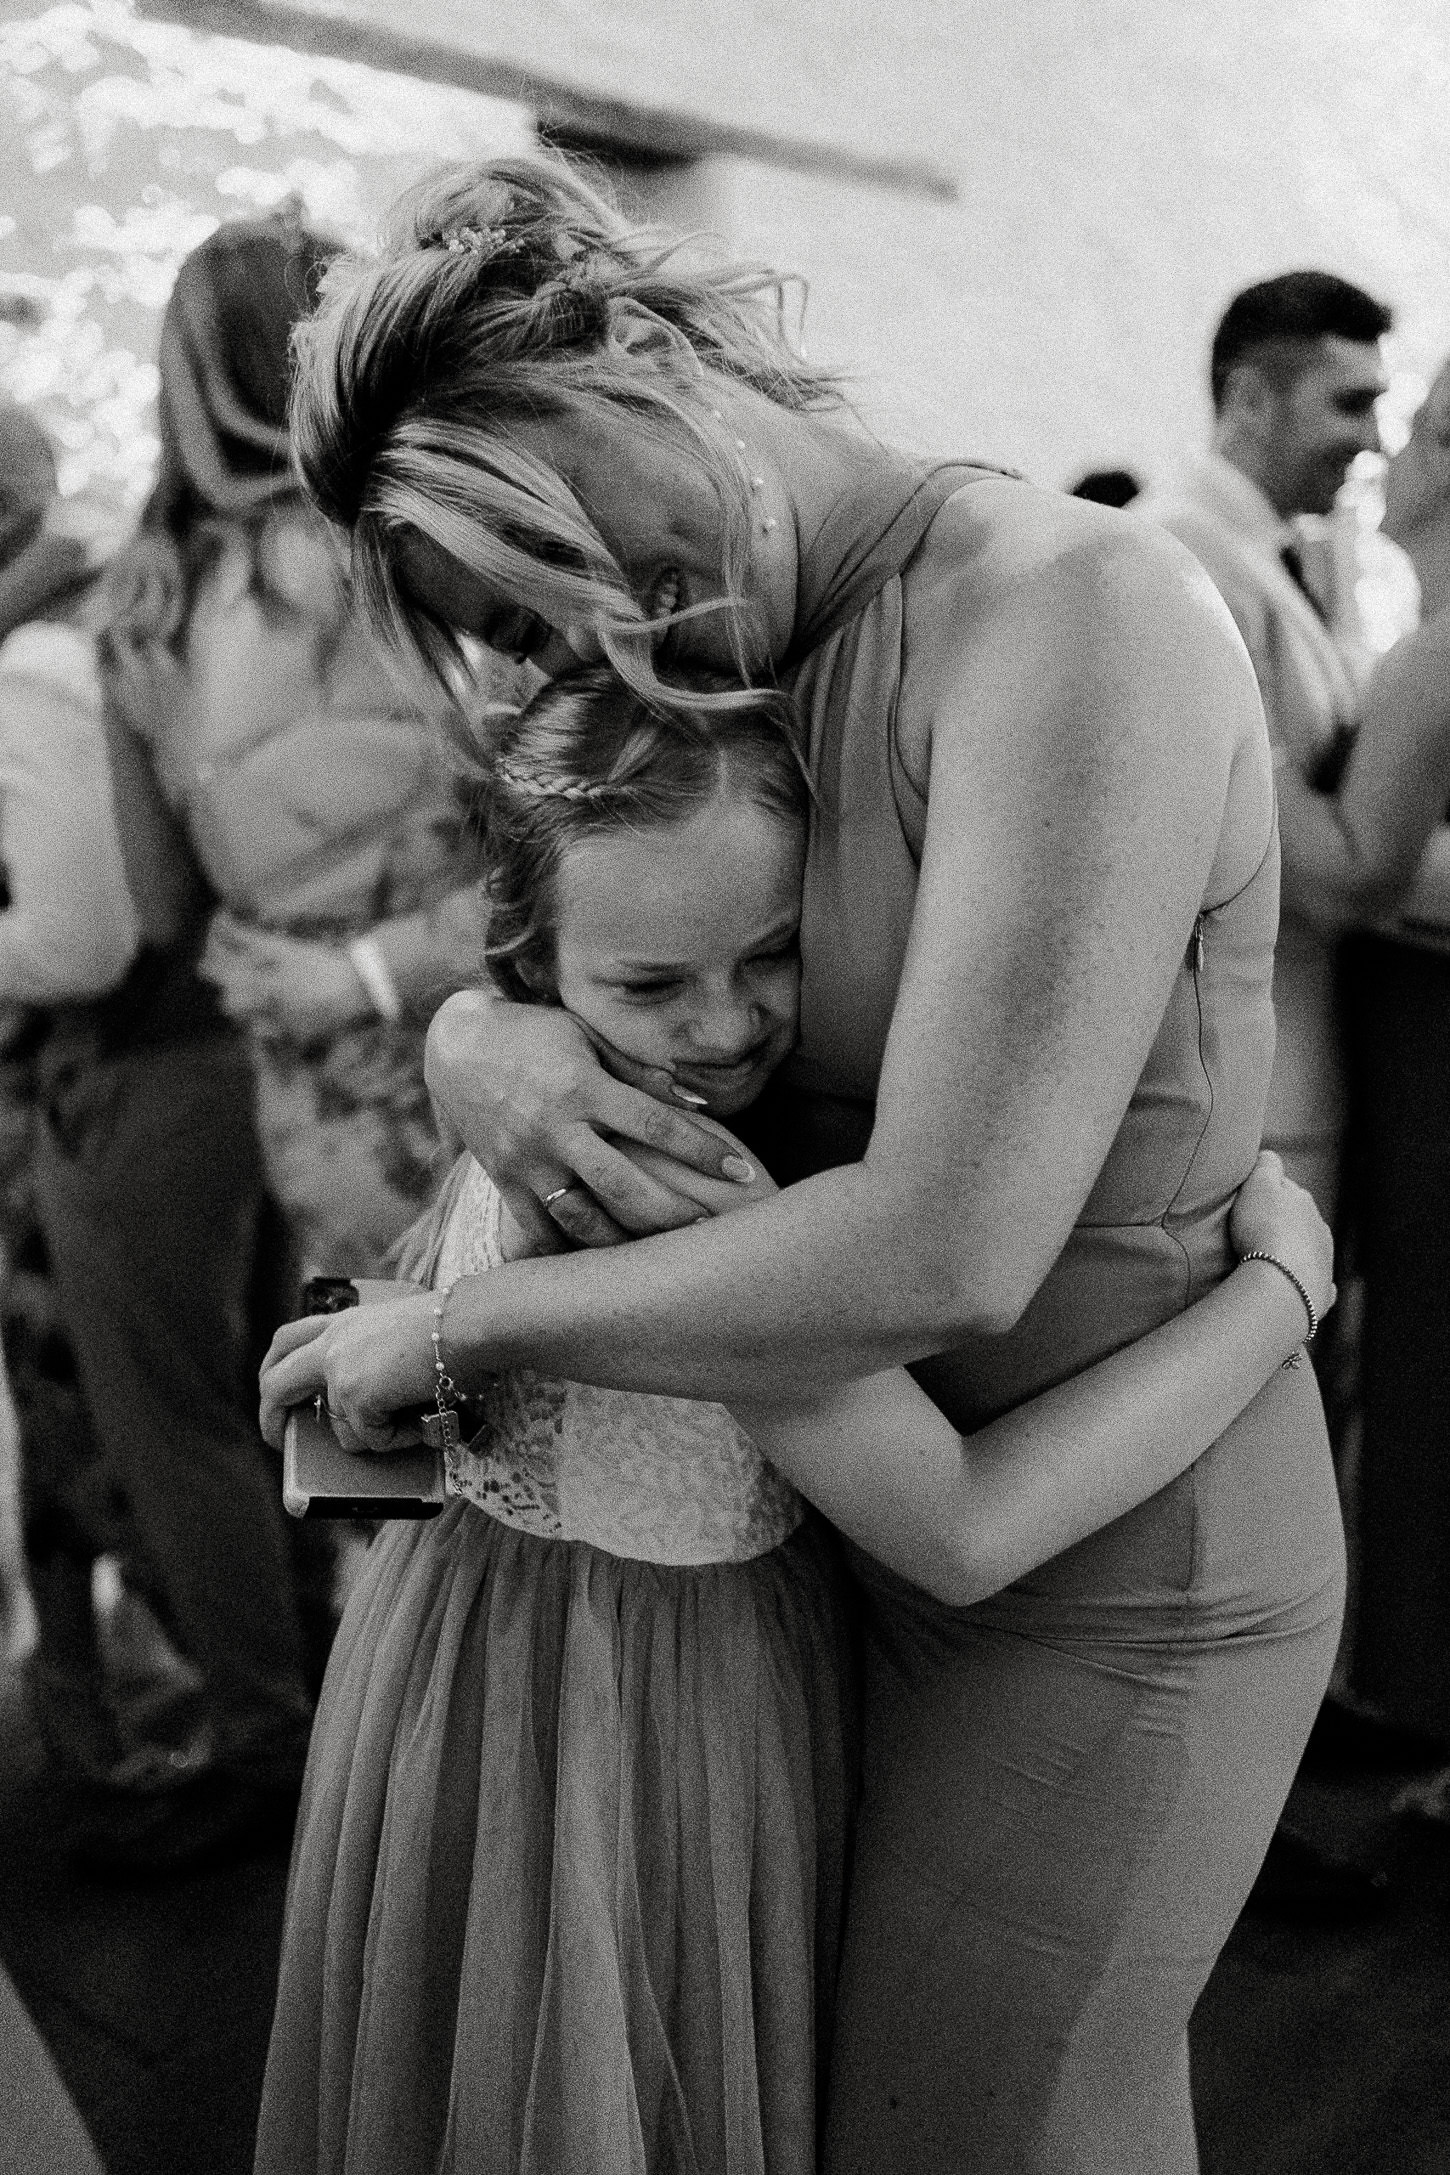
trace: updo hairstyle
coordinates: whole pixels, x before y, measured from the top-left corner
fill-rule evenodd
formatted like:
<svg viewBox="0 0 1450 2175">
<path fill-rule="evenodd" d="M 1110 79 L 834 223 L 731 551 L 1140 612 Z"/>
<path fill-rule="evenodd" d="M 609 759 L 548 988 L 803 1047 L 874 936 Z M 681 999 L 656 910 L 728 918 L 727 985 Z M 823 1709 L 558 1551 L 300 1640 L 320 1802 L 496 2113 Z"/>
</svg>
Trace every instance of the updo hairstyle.
<svg viewBox="0 0 1450 2175">
<path fill-rule="evenodd" d="M 704 611 L 727 610 L 740 653 L 739 606 L 750 533 L 750 475 L 703 397 L 702 370 L 718 371 L 792 411 L 839 407 L 839 382 L 794 351 L 786 334 L 782 279 L 760 268 L 706 265 L 675 236 L 631 226 L 578 174 L 558 158 L 516 157 L 445 171 L 400 200 L 375 259 L 342 259 L 329 271 L 320 312 L 298 331 L 292 434 L 301 475 L 319 508 L 352 534 L 355 590 L 381 631 L 453 685 L 466 662 L 455 634 L 400 586 L 395 563 L 400 536 L 414 530 L 460 561 L 506 599 L 558 627 L 589 621 L 618 673 L 650 701 L 680 710 L 723 710 L 740 700 L 739 689 L 673 685 L 654 671 L 653 640 L 663 626 Z M 643 435 L 693 459 L 720 503 L 724 598 L 651 623 L 588 513 L 565 480 L 518 441 L 512 426 L 552 416 Z M 632 367 L 610 339 L 618 304 L 653 322 L 661 336 L 661 368 Z"/>
<path fill-rule="evenodd" d="M 99 599 L 99 654 L 108 685 L 142 731 L 148 730 L 150 677 L 142 661 L 181 650 L 196 597 L 229 542 L 246 546 L 250 590 L 268 610 L 288 615 L 296 579 L 286 554 L 286 535 L 301 525 L 326 537 L 302 494 L 290 456 L 288 405 L 292 333 L 317 302 L 323 269 L 337 246 L 306 228 L 293 208 L 266 217 L 225 222 L 183 260 L 164 312 L 159 351 L 161 459 L 136 531 L 105 571 Z M 312 554 L 310 603 L 327 633 L 340 627 L 345 609 L 345 571 Z"/>
<path fill-rule="evenodd" d="M 805 823 L 811 796 L 784 698 L 772 691 L 741 690 L 733 707 L 709 715 L 649 705 L 608 666 L 593 666 L 550 680 L 526 707 L 502 723 L 479 779 L 480 813 L 490 909 L 484 960 L 500 992 L 517 1001 L 548 1002 L 556 998 L 557 876 L 564 854 L 574 843 L 625 827 L 638 830 L 682 824 L 724 789 L 742 796 L 785 823 Z M 697 678 L 696 685 L 706 694 L 728 690 Z"/>
</svg>

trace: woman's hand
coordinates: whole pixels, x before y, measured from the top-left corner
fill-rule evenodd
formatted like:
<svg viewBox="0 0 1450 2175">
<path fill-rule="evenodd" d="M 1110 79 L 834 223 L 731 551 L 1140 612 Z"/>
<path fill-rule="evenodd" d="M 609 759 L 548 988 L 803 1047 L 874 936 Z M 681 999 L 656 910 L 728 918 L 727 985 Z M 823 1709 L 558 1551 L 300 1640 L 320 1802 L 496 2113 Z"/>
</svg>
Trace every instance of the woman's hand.
<svg viewBox="0 0 1450 2175">
<path fill-rule="evenodd" d="M 222 911 L 213 918 L 199 971 L 217 987 L 224 1012 L 237 1022 L 253 1026 L 263 1035 L 285 1035 L 303 1043 L 318 1041 L 372 1014 L 371 1000 L 345 950 L 333 945 L 253 928 Z"/>
<path fill-rule="evenodd" d="M 419 1411 L 433 1402 L 435 1378 L 432 1341 L 434 1294 L 400 1282 L 397 1297 L 328 1315 L 311 1315 L 283 1325 L 273 1339 L 260 1371 L 262 1434 L 274 1448 L 281 1449 L 288 1410 L 322 1396 L 340 1443 L 349 1450 L 384 1453 L 421 1439 L 417 1423 Z"/>
<path fill-rule="evenodd" d="M 309 1315 L 285 1324 L 275 1335 L 260 1372 L 262 1434 L 280 1450 L 289 1409 L 321 1396 L 337 1437 L 345 1449 L 383 1454 L 420 1438 L 416 1421 L 420 1408 L 432 1405 L 436 1380 L 432 1340 L 435 1294 L 403 1282 L 384 1290 L 370 1283 L 366 1304 L 329 1315 Z M 744 1208 L 778 1190 L 768 1173 L 755 1164 L 749 1184 L 709 1178 L 689 1170 L 681 1175 L 690 1219 Z M 621 1152 L 644 1178 L 657 1168 L 669 1173 L 675 1168 L 659 1152 L 628 1142 Z M 699 1123 L 722 1153 L 745 1159 L 741 1144 L 717 1121 L 702 1119 Z"/>
<path fill-rule="evenodd" d="M 481 990 L 451 996 L 435 1016 L 428 1038 L 425 1070 L 429 1087 L 465 1142 L 495 1182 L 534 1251 L 557 1251 L 559 1230 L 578 1245 L 607 1246 L 636 1235 L 679 1227 L 698 1219 L 702 1203 L 667 1181 L 671 1161 L 714 1180 L 749 1188 L 757 1173 L 736 1145 L 680 1110 L 681 1093 L 666 1070 L 637 1067 L 613 1051 L 608 1062 L 626 1077 L 614 1077 L 582 1027 L 561 1009 L 512 1003 Z M 645 1170 L 624 1151 L 631 1142 L 654 1152 Z"/>
<path fill-rule="evenodd" d="M 1229 1218 L 1230 1241 L 1239 1258 L 1251 1252 L 1267 1252 L 1293 1269 L 1305 1286 L 1321 1319 L 1333 1305 L 1337 1294 L 1333 1278 L 1333 1236 L 1309 1193 L 1286 1176 L 1279 1156 L 1271 1151 L 1261 1151 L 1252 1171 L 1237 1194 Z"/>
</svg>

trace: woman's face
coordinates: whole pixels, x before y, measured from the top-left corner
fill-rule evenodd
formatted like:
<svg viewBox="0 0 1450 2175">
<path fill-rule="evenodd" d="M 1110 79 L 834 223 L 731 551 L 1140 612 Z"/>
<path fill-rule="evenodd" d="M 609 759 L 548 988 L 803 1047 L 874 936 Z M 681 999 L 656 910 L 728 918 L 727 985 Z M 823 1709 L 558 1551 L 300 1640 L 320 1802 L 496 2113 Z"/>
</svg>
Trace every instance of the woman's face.
<svg viewBox="0 0 1450 2175">
<path fill-rule="evenodd" d="M 623 1053 L 645 1064 L 668 1068 L 679 1085 L 704 1098 L 710 1114 L 724 1119 L 750 1106 L 794 1043 L 798 1024 L 800 969 L 798 945 L 805 839 L 804 824 L 766 810 L 734 790 L 725 789 L 676 826 L 614 830 L 574 843 L 564 852 L 556 883 L 556 980 L 559 1002 Z"/>
<path fill-rule="evenodd" d="M 1396 541 L 1404 541 L 1428 522 L 1443 516 L 1450 501 L 1450 363 L 1440 371 L 1416 414 L 1406 443 L 1388 462 L 1385 474 L 1383 532 Z"/>
<path fill-rule="evenodd" d="M 603 418 L 538 418 L 510 426 L 511 441 L 558 472 L 579 498 L 648 617 L 725 597 L 723 520 L 712 484 L 689 454 L 648 436 L 621 413 Z M 601 659 L 601 644 L 587 619 L 559 626 L 515 603 L 430 539 L 414 531 L 399 545 L 399 571 L 405 592 L 440 619 L 504 654 L 526 658 L 548 674 Z M 707 426 L 720 431 L 723 451 L 761 479 L 752 493 L 741 633 L 752 672 L 783 655 L 793 633 L 796 586 L 795 533 L 782 487 L 764 458 L 734 442 L 750 422 L 739 410 L 768 411 L 768 406 L 725 389 L 720 420 L 706 407 Z M 721 609 L 670 629 L 659 643 L 659 659 L 737 674 L 729 611 Z"/>
</svg>

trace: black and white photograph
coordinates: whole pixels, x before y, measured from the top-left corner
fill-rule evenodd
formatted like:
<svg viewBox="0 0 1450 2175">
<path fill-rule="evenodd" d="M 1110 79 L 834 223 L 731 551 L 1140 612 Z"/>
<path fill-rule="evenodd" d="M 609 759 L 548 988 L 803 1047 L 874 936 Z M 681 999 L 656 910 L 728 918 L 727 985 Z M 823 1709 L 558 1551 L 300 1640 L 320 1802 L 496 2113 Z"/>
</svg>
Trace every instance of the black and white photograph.
<svg viewBox="0 0 1450 2175">
<path fill-rule="evenodd" d="M 0 2175 L 1446 2175 L 1450 2168 L 1450 12 L 1428 0 L 0 0 Z"/>
</svg>

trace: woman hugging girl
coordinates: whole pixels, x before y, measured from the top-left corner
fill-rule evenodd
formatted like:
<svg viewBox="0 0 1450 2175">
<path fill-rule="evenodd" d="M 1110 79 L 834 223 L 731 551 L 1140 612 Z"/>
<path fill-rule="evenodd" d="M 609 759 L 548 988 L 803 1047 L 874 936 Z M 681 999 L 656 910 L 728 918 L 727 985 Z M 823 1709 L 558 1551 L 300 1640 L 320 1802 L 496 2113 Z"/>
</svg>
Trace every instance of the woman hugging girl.
<svg viewBox="0 0 1450 2175">
<path fill-rule="evenodd" d="M 444 2168 L 514 2175 L 810 2175 L 817 2166 L 854 1795 L 853 1608 L 827 1521 L 938 1601 L 958 1607 L 994 1592 L 1161 1489 L 1207 1448 L 1304 1338 L 1300 1280 L 1320 1309 L 1331 1300 L 1328 1237 L 1308 1200 L 1265 1157 L 1237 1199 L 1232 1240 L 1293 1269 L 1246 1260 L 1187 1314 L 965 1437 L 900 1369 L 785 1404 L 724 1406 L 547 1379 L 526 1370 L 493 1378 L 471 1402 L 469 1439 L 448 1454 L 450 1504 L 437 1520 L 383 1531 L 351 1596 L 319 1710 L 292 1872 L 279 1996 L 259 2134 L 258 2175 L 427 2175 Z M 567 1010 L 615 1067 L 660 1077 L 720 1127 L 750 1111 L 797 1038 L 801 888 L 812 797 L 784 699 L 697 677 L 678 708 L 646 700 L 600 666 L 555 679 L 499 732 L 484 787 L 490 974 L 508 997 Z M 397 1306 L 436 1312 L 445 1367 L 453 1287 L 532 1250 L 487 1175 L 466 1156 L 440 1201 L 427 1258 L 428 1301 L 401 1284 Z M 669 1169 L 702 1217 L 748 1207 L 775 1189 L 753 1149 L 737 1146 L 745 1183 Z M 281 1408 L 290 1352 L 376 1334 L 383 1309 L 295 1323 L 279 1339 L 268 1397 Z"/>
</svg>

